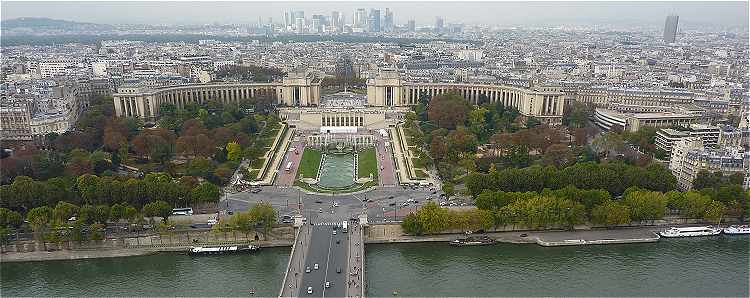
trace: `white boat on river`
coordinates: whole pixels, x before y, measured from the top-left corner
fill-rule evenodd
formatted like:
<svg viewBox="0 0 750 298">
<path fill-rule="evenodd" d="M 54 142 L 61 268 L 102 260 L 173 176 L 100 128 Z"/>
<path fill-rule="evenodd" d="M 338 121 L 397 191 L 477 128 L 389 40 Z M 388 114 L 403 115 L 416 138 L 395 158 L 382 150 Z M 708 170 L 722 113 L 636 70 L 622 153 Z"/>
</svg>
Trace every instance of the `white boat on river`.
<svg viewBox="0 0 750 298">
<path fill-rule="evenodd" d="M 748 225 L 733 225 L 723 229 L 724 234 L 731 235 L 746 234 L 750 234 L 750 226 Z"/>
<path fill-rule="evenodd" d="M 722 228 L 716 228 L 709 226 L 702 226 L 700 227 L 672 227 L 659 233 L 663 237 L 671 238 L 678 237 L 685 237 L 708 236 L 717 235 L 722 232 Z"/>
</svg>

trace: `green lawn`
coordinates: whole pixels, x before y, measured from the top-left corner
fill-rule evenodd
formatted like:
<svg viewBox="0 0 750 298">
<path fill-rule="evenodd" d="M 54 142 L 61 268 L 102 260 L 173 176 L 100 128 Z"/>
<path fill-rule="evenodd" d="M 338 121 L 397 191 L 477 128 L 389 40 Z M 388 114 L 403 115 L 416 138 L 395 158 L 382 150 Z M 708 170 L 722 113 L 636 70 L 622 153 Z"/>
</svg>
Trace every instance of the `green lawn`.
<svg viewBox="0 0 750 298">
<path fill-rule="evenodd" d="M 364 150 L 359 153 L 358 158 L 358 172 L 357 174 L 359 178 L 368 178 L 371 173 L 375 182 L 378 178 L 377 164 L 376 153 L 375 148 L 370 148 Z"/>
<path fill-rule="evenodd" d="M 260 169 L 263 165 L 264 161 L 265 163 L 265 158 L 258 158 L 252 161 L 251 160 L 250 166 L 255 169 Z"/>
<path fill-rule="evenodd" d="M 301 159 L 299 167 L 299 171 L 303 176 L 305 178 L 316 178 L 319 168 L 322 155 L 321 151 L 316 149 L 306 148 L 303 153 L 302 159 Z"/>
</svg>

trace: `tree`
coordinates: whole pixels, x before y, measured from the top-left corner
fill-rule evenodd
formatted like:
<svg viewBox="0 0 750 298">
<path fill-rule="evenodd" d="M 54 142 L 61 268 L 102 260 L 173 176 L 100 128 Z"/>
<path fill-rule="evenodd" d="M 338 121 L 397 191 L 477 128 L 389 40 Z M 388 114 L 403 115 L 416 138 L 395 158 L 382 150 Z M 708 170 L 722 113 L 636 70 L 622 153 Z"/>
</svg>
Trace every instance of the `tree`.
<svg viewBox="0 0 750 298">
<path fill-rule="evenodd" d="M 125 206 L 118 203 L 116 203 L 111 206 L 109 218 L 113 221 L 118 222 L 125 217 L 125 211 L 126 207 Z"/>
<path fill-rule="evenodd" d="M 495 155 L 500 156 L 504 155 L 504 152 L 509 149 L 513 146 L 512 141 L 512 135 L 509 133 L 496 133 L 490 137 L 490 144 L 495 151 Z"/>
<path fill-rule="evenodd" d="M 211 132 L 211 135 L 216 143 L 219 144 L 225 144 L 231 140 L 235 135 L 235 131 L 226 127 L 218 127 Z"/>
<path fill-rule="evenodd" d="M 250 216 L 252 221 L 253 222 L 262 229 L 263 233 L 266 234 L 270 231 L 273 225 L 276 221 L 276 213 L 273 208 L 271 204 L 263 202 L 264 203 L 259 203 L 253 206 L 249 211 Z"/>
<path fill-rule="evenodd" d="M 432 157 L 437 160 L 442 160 L 447 158 L 448 148 L 445 138 L 442 136 L 437 136 L 432 138 L 429 149 Z"/>
<path fill-rule="evenodd" d="M 232 161 L 236 161 L 242 158 L 241 157 L 242 150 L 239 144 L 235 142 L 230 142 L 226 144 L 227 155 L 227 159 Z"/>
<path fill-rule="evenodd" d="M 551 165 L 560 168 L 569 165 L 575 161 L 575 157 L 573 153 L 567 145 L 561 144 L 554 144 L 548 147 L 543 157 L 543 164 L 547 165 Z"/>
<path fill-rule="evenodd" d="M 6 208 L 0 208 L 0 228 L 9 228 L 16 229 L 20 227 L 23 222 L 23 219 L 20 213 L 11 210 Z"/>
<path fill-rule="evenodd" d="M 128 128 L 123 125 L 119 121 L 115 120 L 108 120 L 104 127 L 103 144 L 106 150 L 113 152 L 119 149 L 122 145 L 127 143 Z"/>
<path fill-rule="evenodd" d="M 228 221 L 228 225 L 233 229 L 239 231 L 243 233 L 247 236 L 248 233 L 254 229 L 255 224 L 249 211 L 247 212 L 239 212 L 234 214 L 230 217 Z M 221 223 L 217 223 L 220 227 L 223 226 Z"/>
<path fill-rule="evenodd" d="M 73 204 L 67 202 L 59 201 L 53 211 L 53 215 L 52 222 L 58 224 L 62 224 L 68 221 L 72 217 L 78 213 L 79 207 Z"/>
<path fill-rule="evenodd" d="M 211 138 L 204 134 L 200 134 L 195 137 L 195 154 L 203 157 L 207 157 L 211 156 L 214 152 L 216 146 Z"/>
<path fill-rule="evenodd" d="M 541 124 L 541 121 L 538 119 L 534 117 L 529 117 L 526 121 L 526 125 L 525 123 L 526 128 L 533 128 Z"/>
<path fill-rule="evenodd" d="M 75 176 L 77 176 L 92 172 L 92 167 L 90 159 L 88 152 L 82 149 L 74 149 L 69 153 L 70 159 L 66 168 L 68 172 Z"/>
<path fill-rule="evenodd" d="M 483 141 L 483 142 L 487 140 L 486 115 L 490 112 L 484 108 L 478 108 L 471 111 L 468 116 L 469 122 L 469 128 L 472 133 L 476 135 L 479 140 Z"/>
<path fill-rule="evenodd" d="M 187 174 L 191 176 L 203 177 L 204 178 L 209 178 L 213 171 L 214 167 L 211 161 L 203 157 L 195 157 L 188 165 L 187 170 Z"/>
<path fill-rule="evenodd" d="M 168 223 L 168 218 L 172 213 L 172 209 L 170 205 L 164 201 L 158 200 L 147 204 L 143 208 L 143 214 L 148 217 L 153 217 L 157 216 L 162 218 L 163 223 Z"/>
<path fill-rule="evenodd" d="M 449 182 L 444 182 L 442 186 L 442 191 L 449 197 L 453 195 L 454 193 L 454 189 L 455 187 L 453 183 Z"/>
<path fill-rule="evenodd" d="M 721 202 L 717 201 L 712 201 L 706 208 L 703 218 L 715 224 L 720 224 L 721 218 L 722 217 L 725 206 Z"/>
<path fill-rule="evenodd" d="M 143 130 L 132 140 L 133 151 L 137 154 L 143 157 L 147 157 L 152 160 L 158 162 L 164 162 L 170 158 L 174 149 L 172 145 L 175 141 L 174 135 L 172 132 L 162 128 L 157 128 L 155 129 Z"/>
<path fill-rule="evenodd" d="M 31 167 L 33 175 L 37 180 L 45 180 L 57 177 L 63 176 L 64 174 L 66 158 L 63 153 L 52 151 L 43 151 L 33 155 Z"/>
<path fill-rule="evenodd" d="M 578 102 L 574 102 L 569 106 L 564 109 L 563 122 L 566 126 L 567 125 L 572 128 L 582 128 L 586 126 L 588 122 L 589 115 L 591 114 L 591 110 L 583 103 Z"/>
<path fill-rule="evenodd" d="M 99 183 L 99 178 L 95 175 L 86 174 L 79 176 L 76 180 L 76 185 L 80 196 L 83 201 L 90 204 L 98 201 L 97 192 L 97 187 Z"/>
<path fill-rule="evenodd" d="M 106 224 L 109 219 L 110 214 L 110 210 L 109 206 L 105 205 L 97 205 L 94 210 L 94 222 L 104 224 Z"/>
<path fill-rule="evenodd" d="M 604 154 L 608 159 L 612 152 L 619 152 L 623 151 L 625 147 L 625 143 L 620 135 L 614 132 L 607 132 L 595 138 L 592 142 L 592 147 L 598 154 Z"/>
<path fill-rule="evenodd" d="M 7 244 L 10 238 L 10 234 L 19 228 L 23 221 L 22 216 L 17 212 L 4 208 L 0 208 L 0 244 Z"/>
<path fill-rule="evenodd" d="M 94 173 L 99 174 L 111 168 L 110 162 L 106 161 L 106 155 L 102 150 L 98 150 L 91 153 L 89 157 L 91 166 Z"/>
<path fill-rule="evenodd" d="M 214 203 L 219 201 L 221 195 L 221 191 L 218 186 L 214 185 L 213 183 L 207 182 L 203 182 L 197 186 L 192 189 L 191 193 L 191 197 L 194 202 L 210 202 Z"/>
<path fill-rule="evenodd" d="M 227 165 L 223 164 L 222 164 L 214 170 L 214 175 L 220 180 L 221 184 L 223 184 L 227 183 L 233 174 L 233 170 L 228 167 Z"/>
<path fill-rule="evenodd" d="M 27 214 L 27 220 L 38 240 L 42 240 L 45 233 L 48 229 L 53 215 L 53 211 L 50 207 L 46 206 L 42 206 L 31 209 Z M 45 248 L 46 251 L 46 244 L 44 244 Z"/>
<path fill-rule="evenodd" d="M 643 220 L 653 220 L 662 218 L 666 209 L 667 201 L 667 197 L 663 193 L 648 191 L 639 191 L 637 190 L 624 194 L 623 203 L 629 207 L 631 211 L 630 217 L 634 220 L 638 221 Z"/>
<path fill-rule="evenodd" d="M 409 213 L 403 220 L 401 224 L 401 226 L 403 230 L 406 234 L 417 235 L 421 235 L 422 233 L 422 228 L 420 224 L 416 214 L 412 213 Z"/>
<path fill-rule="evenodd" d="M 423 229 L 424 234 L 433 234 L 445 230 L 448 226 L 448 211 L 445 209 L 439 207 L 436 203 L 432 202 L 427 202 L 417 213 L 418 222 Z"/>
<path fill-rule="evenodd" d="M 465 99 L 454 93 L 450 93 L 448 94 L 440 95 L 433 97 L 430 101 L 427 109 L 428 119 L 434 123 L 439 127 L 450 129 L 453 129 L 457 126 L 465 123 L 470 107 Z"/>
<path fill-rule="evenodd" d="M 596 224 L 605 225 L 609 227 L 611 226 L 630 223 L 630 209 L 627 205 L 610 200 L 608 200 L 603 203 L 593 208 L 591 221 Z"/>
<path fill-rule="evenodd" d="M 94 205 L 88 204 L 84 204 L 79 208 L 78 215 L 78 221 L 79 221 L 86 224 L 91 224 L 95 222 L 97 217 L 96 211 L 96 207 Z"/>
<path fill-rule="evenodd" d="M 138 218 L 138 212 L 136 208 L 132 206 L 128 205 L 124 207 L 123 218 L 127 220 L 130 223 L 134 223 Z"/>
<path fill-rule="evenodd" d="M 26 176 L 17 176 L 13 181 L 9 188 L 11 195 L 2 197 L 3 204 L 7 204 L 9 209 L 20 210 L 27 210 L 33 208 L 42 204 L 45 195 L 43 183 L 35 181 L 30 177 Z"/>
</svg>

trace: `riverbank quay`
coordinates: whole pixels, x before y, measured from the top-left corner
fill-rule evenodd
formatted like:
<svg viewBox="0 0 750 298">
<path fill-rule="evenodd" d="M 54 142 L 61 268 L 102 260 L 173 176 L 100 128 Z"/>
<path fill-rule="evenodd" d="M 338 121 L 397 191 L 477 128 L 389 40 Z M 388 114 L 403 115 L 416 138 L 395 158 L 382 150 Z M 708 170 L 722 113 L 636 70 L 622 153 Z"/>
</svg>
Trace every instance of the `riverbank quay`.
<svg viewBox="0 0 750 298">
<path fill-rule="evenodd" d="M 19 262 L 38 261 L 69 260 L 99 258 L 106 258 L 136 256 L 147 255 L 165 252 L 182 252 L 186 253 L 193 246 L 189 245 L 169 246 L 142 247 L 114 248 L 65 249 L 53 250 L 49 251 L 45 250 L 41 250 L 25 252 L 7 252 L 0 254 L 0 262 Z M 219 243 L 203 244 L 208 246 L 225 245 L 239 245 L 252 243 L 252 244 L 261 246 L 261 248 L 284 247 L 288 247 L 292 246 L 292 241 L 280 240 L 282 241 L 259 241 L 236 243 L 229 242 L 218 244 Z"/>
<path fill-rule="evenodd" d="M 654 226 L 646 227 L 619 228 L 607 229 L 594 229 L 582 227 L 575 230 L 555 230 L 535 231 L 523 230 L 492 232 L 483 233 L 499 242 L 523 244 L 536 244 L 549 247 L 556 246 L 587 245 L 619 244 L 636 243 L 647 243 L 659 241 L 658 232 L 664 229 L 664 227 Z M 449 233 L 417 236 L 404 234 L 399 224 L 376 224 L 368 227 L 365 233 L 365 244 L 397 243 L 438 242 L 448 242 L 460 237 L 466 237 L 465 233 Z"/>
<path fill-rule="evenodd" d="M 5 262 L 53 261 L 54 260 L 69 260 L 99 258 L 109 258 L 147 255 L 166 252 L 182 252 L 187 253 L 192 246 L 188 245 L 182 245 L 178 246 L 131 247 L 125 248 L 110 248 L 70 249 L 50 250 L 52 251 L 41 250 L 25 252 L 7 252 L 0 254 L 0 263 Z M 239 245 L 251 243 L 262 247 L 260 248 L 284 247 L 288 247 L 292 246 L 292 241 L 283 241 L 258 241 L 239 243 L 233 243 L 229 242 L 220 244 L 215 243 L 203 244 L 209 246 L 222 245 Z"/>
<path fill-rule="evenodd" d="M 0 262 L 25 261 L 36 261 L 70 259 L 101 258 L 140 255 L 161 252 L 187 251 L 194 246 L 211 246 L 253 244 L 262 247 L 291 247 L 294 240 L 294 228 L 290 226 L 274 227 L 267 235 L 257 232 L 242 233 L 238 232 L 219 232 L 207 230 L 172 231 L 142 235 L 110 236 L 102 240 L 43 242 L 31 240 L 21 241 L 15 241 L 2 246 L 2 253 L 0 253 Z"/>
</svg>

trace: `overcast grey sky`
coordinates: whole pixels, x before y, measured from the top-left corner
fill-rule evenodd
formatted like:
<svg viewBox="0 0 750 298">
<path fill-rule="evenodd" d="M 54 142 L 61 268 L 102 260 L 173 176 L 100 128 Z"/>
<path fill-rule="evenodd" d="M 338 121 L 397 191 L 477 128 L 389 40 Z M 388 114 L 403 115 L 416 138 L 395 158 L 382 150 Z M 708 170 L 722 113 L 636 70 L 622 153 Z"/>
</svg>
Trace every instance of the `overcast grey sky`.
<svg viewBox="0 0 750 298">
<path fill-rule="evenodd" d="M 396 24 L 404 24 L 410 19 L 415 19 L 418 26 L 429 26 L 433 24 L 436 16 L 441 16 L 449 23 L 512 25 L 544 24 L 549 25 L 602 24 L 617 24 L 663 26 L 665 16 L 669 14 L 679 14 L 681 26 L 711 25 L 748 27 L 748 2 L 511 2 L 221 2 L 17 2 L 1 1 L 1 19 L 24 17 L 40 17 L 109 24 L 187 24 L 226 23 L 256 23 L 260 16 L 265 23 L 270 16 L 276 22 L 283 21 L 283 12 L 287 10 L 304 10 L 308 18 L 313 14 L 329 15 L 332 10 L 342 11 L 350 23 L 355 8 L 379 8 L 383 10 L 387 7 L 393 11 Z"/>
</svg>

